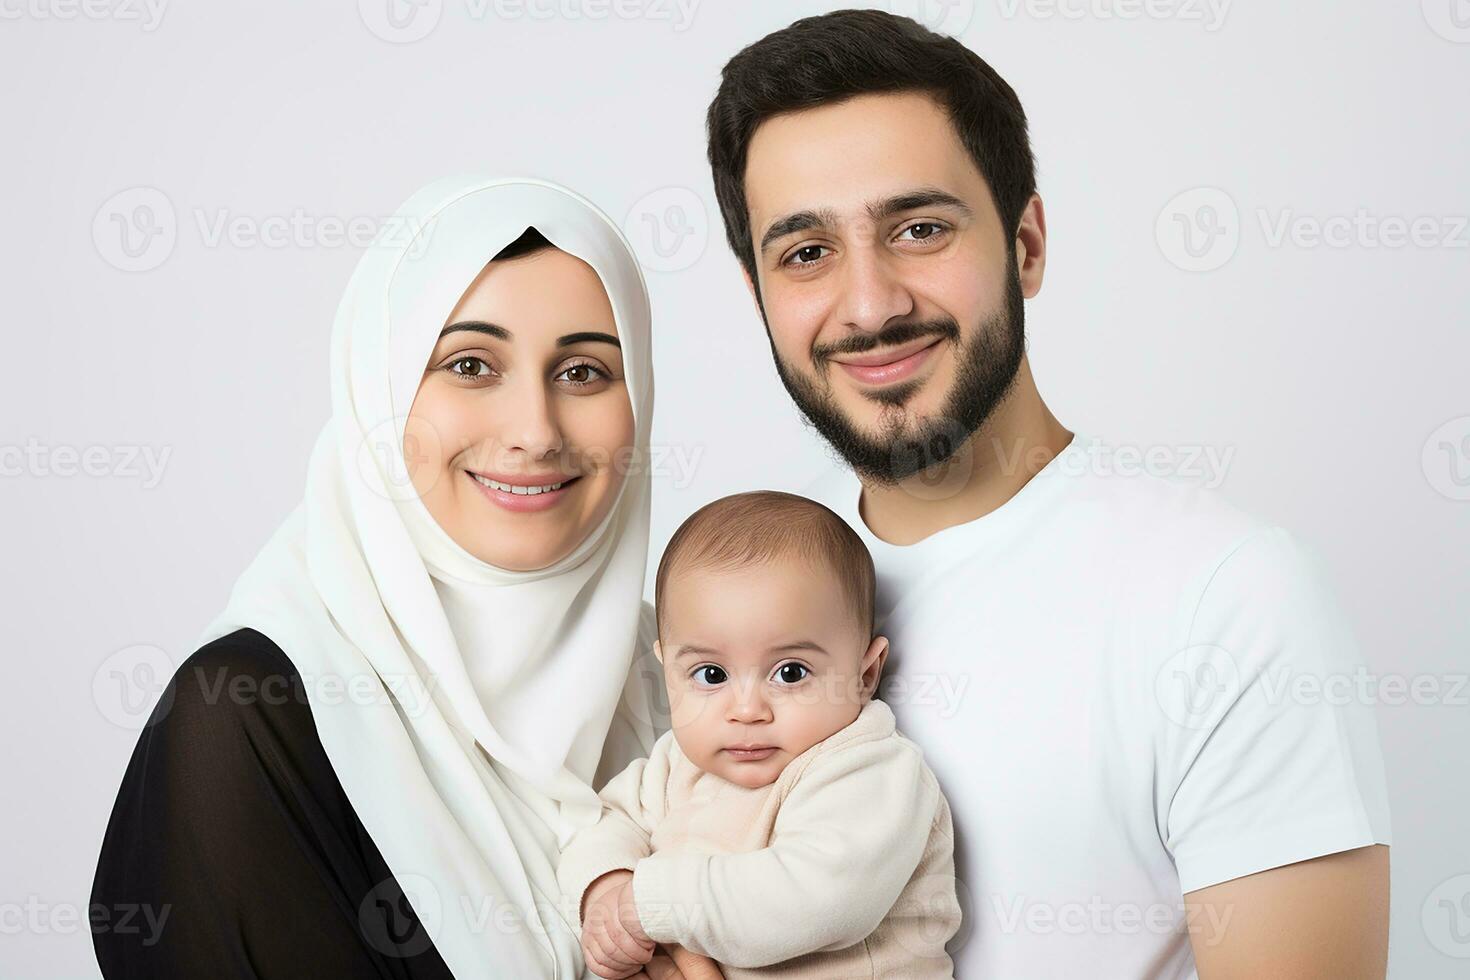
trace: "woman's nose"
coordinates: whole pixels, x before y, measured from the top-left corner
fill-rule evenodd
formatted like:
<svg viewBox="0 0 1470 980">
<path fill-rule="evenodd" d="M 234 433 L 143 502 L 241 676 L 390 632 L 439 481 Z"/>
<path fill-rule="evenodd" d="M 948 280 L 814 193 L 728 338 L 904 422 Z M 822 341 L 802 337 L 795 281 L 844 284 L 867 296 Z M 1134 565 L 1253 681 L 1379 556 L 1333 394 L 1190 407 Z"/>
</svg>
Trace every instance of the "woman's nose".
<svg viewBox="0 0 1470 980">
<path fill-rule="evenodd" d="M 502 406 L 498 406 L 501 422 L 500 442 L 508 452 L 525 454 L 536 461 L 559 452 L 563 446 L 562 434 L 558 421 L 552 393 L 538 381 L 519 386 Z"/>
</svg>

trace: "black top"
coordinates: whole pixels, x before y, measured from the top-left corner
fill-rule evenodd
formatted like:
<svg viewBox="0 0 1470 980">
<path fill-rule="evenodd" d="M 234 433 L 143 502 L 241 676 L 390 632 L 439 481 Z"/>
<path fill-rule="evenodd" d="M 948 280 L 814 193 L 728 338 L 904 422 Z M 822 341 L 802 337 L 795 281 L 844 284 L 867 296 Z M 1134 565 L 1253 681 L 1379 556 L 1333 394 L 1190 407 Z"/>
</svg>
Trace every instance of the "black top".
<svg viewBox="0 0 1470 980">
<path fill-rule="evenodd" d="M 319 739 L 300 676 L 285 653 L 261 632 L 244 628 L 201 647 L 178 668 L 141 734 L 126 770 L 104 838 L 91 896 L 93 943 L 102 974 L 109 980 L 233 978 L 452 978 L 401 888 L 351 806 Z"/>
</svg>

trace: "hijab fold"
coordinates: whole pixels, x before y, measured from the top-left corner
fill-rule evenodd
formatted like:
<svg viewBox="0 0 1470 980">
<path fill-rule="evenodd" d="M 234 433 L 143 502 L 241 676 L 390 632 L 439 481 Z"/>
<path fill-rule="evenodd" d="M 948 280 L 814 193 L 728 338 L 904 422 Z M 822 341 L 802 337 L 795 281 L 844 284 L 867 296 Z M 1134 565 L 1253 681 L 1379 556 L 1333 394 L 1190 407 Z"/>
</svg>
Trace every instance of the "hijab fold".
<svg viewBox="0 0 1470 980">
<path fill-rule="evenodd" d="M 314 445 L 304 497 L 238 580 L 224 611 L 206 628 L 201 643 L 249 626 L 267 635 L 288 654 L 302 677 L 322 744 L 351 802 L 455 977 L 577 978 L 583 974 L 574 912 L 561 906 L 554 871 L 560 846 L 601 813 L 592 781 L 640 640 L 650 492 L 647 461 L 653 397 L 649 303 L 638 261 L 615 225 L 597 207 L 565 188 L 539 180 L 456 177 L 432 183 L 402 205 L 358 263 L 337 312 L 331 343 L 332 416 Z M 572 552 L 546 569 L 519 573 L 488 564 L 465 551 L 431 517 L 409 481 L 403 445 L 434 438 L 407 424 L 414 396 L 445 320 L 486 262 L 530 227 L 598 272 L 614 313 L 635 424 L 633 460 L 607 516 Z"/>
</svg>

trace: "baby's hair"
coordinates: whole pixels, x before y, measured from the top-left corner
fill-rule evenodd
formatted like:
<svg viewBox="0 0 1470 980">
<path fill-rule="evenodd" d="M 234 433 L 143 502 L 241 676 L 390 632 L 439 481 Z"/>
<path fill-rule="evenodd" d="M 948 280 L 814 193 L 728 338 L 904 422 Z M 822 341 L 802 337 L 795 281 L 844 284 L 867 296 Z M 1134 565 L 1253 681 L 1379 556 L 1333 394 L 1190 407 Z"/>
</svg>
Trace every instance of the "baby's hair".
<svg viewBox="0 0 1470 980">
<path fill-rule="evenodd" d="M 696 510 L 674 532 L 660 560 L 655 580 L 655 611 L 660 636 L 665 615 L 664 596 L 667 583 L 676 566 L 682 571 L 699 568 L 737 569 L 794 555 L 819 567 L 824 563 L 836 573 L 854 614 L 870 637 L 874 626 L 875 573 L 872 558 L 862 540 L 844 520 L 822 504 L 798 495 L 765 489 L 722 497 Z"/>
</svg>

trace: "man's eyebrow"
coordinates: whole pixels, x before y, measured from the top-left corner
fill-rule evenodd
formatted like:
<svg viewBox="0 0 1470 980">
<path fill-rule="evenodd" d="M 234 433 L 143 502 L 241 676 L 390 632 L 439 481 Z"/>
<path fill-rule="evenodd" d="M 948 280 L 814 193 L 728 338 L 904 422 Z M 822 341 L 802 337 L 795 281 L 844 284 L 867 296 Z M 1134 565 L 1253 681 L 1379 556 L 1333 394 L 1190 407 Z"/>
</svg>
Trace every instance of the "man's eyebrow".
<svg viewBox="0 0 1470 980">
<path fill-rule="evenodd" d="M 601 342 L 608 343 L 620 349 L 620 342 L 616 336 L 601 331 L 581 331 L 561 336 L 557 341 L 557 347 L 564 347 L 583 342 Z"/>
<path fill-rule="evenodd" d="M 942 207 L 954 210 L 967 218 L 973 214 L 972 208 L 962 200 L 949 192 L 929 187 L 870 202 L 864 208 L 871 221 L 879 221 L 905 211 L 931 207 Z M 765 253 L 774 242 L 788 235 L 817 228 L 830 227 L 839 222 L 836 212 L 829 207 L 795 212 L 784 216 L 771 223 L 763 235 L 760 244 L 760 252 Z"/>
<path fill-rule="evenodd" d="M 814 210 L 804 210 L 783 216 L 772 222 L 767 228 L 761 239 L 760 252 L 765 253 L 773 242 L 794 233 L 810 230 L 814 228 L 829 227 L 837 223 L 836 212 L 828 207 Z"/>
<path fill-rule="evenodd" d="M 502 340 L 511 340 L 511 333 L 503 327 L 482 321 L 460 321 L 444 327 L 439 336 L 441 338 L 452 332 L 459 331 L 471 331 L 483 333 Z"/>
<path fill-rule="evenodd" d="M 952 194 L 937 188 L 923 188 L 870 203 L 866 206 L 867 213 L 873 220 L 878 221 L 906 211 L 932 207 L 942 207 L 957 211 L 967 217 L 973 213 L 971 208 L 962 200 Z"/>
</svg>

